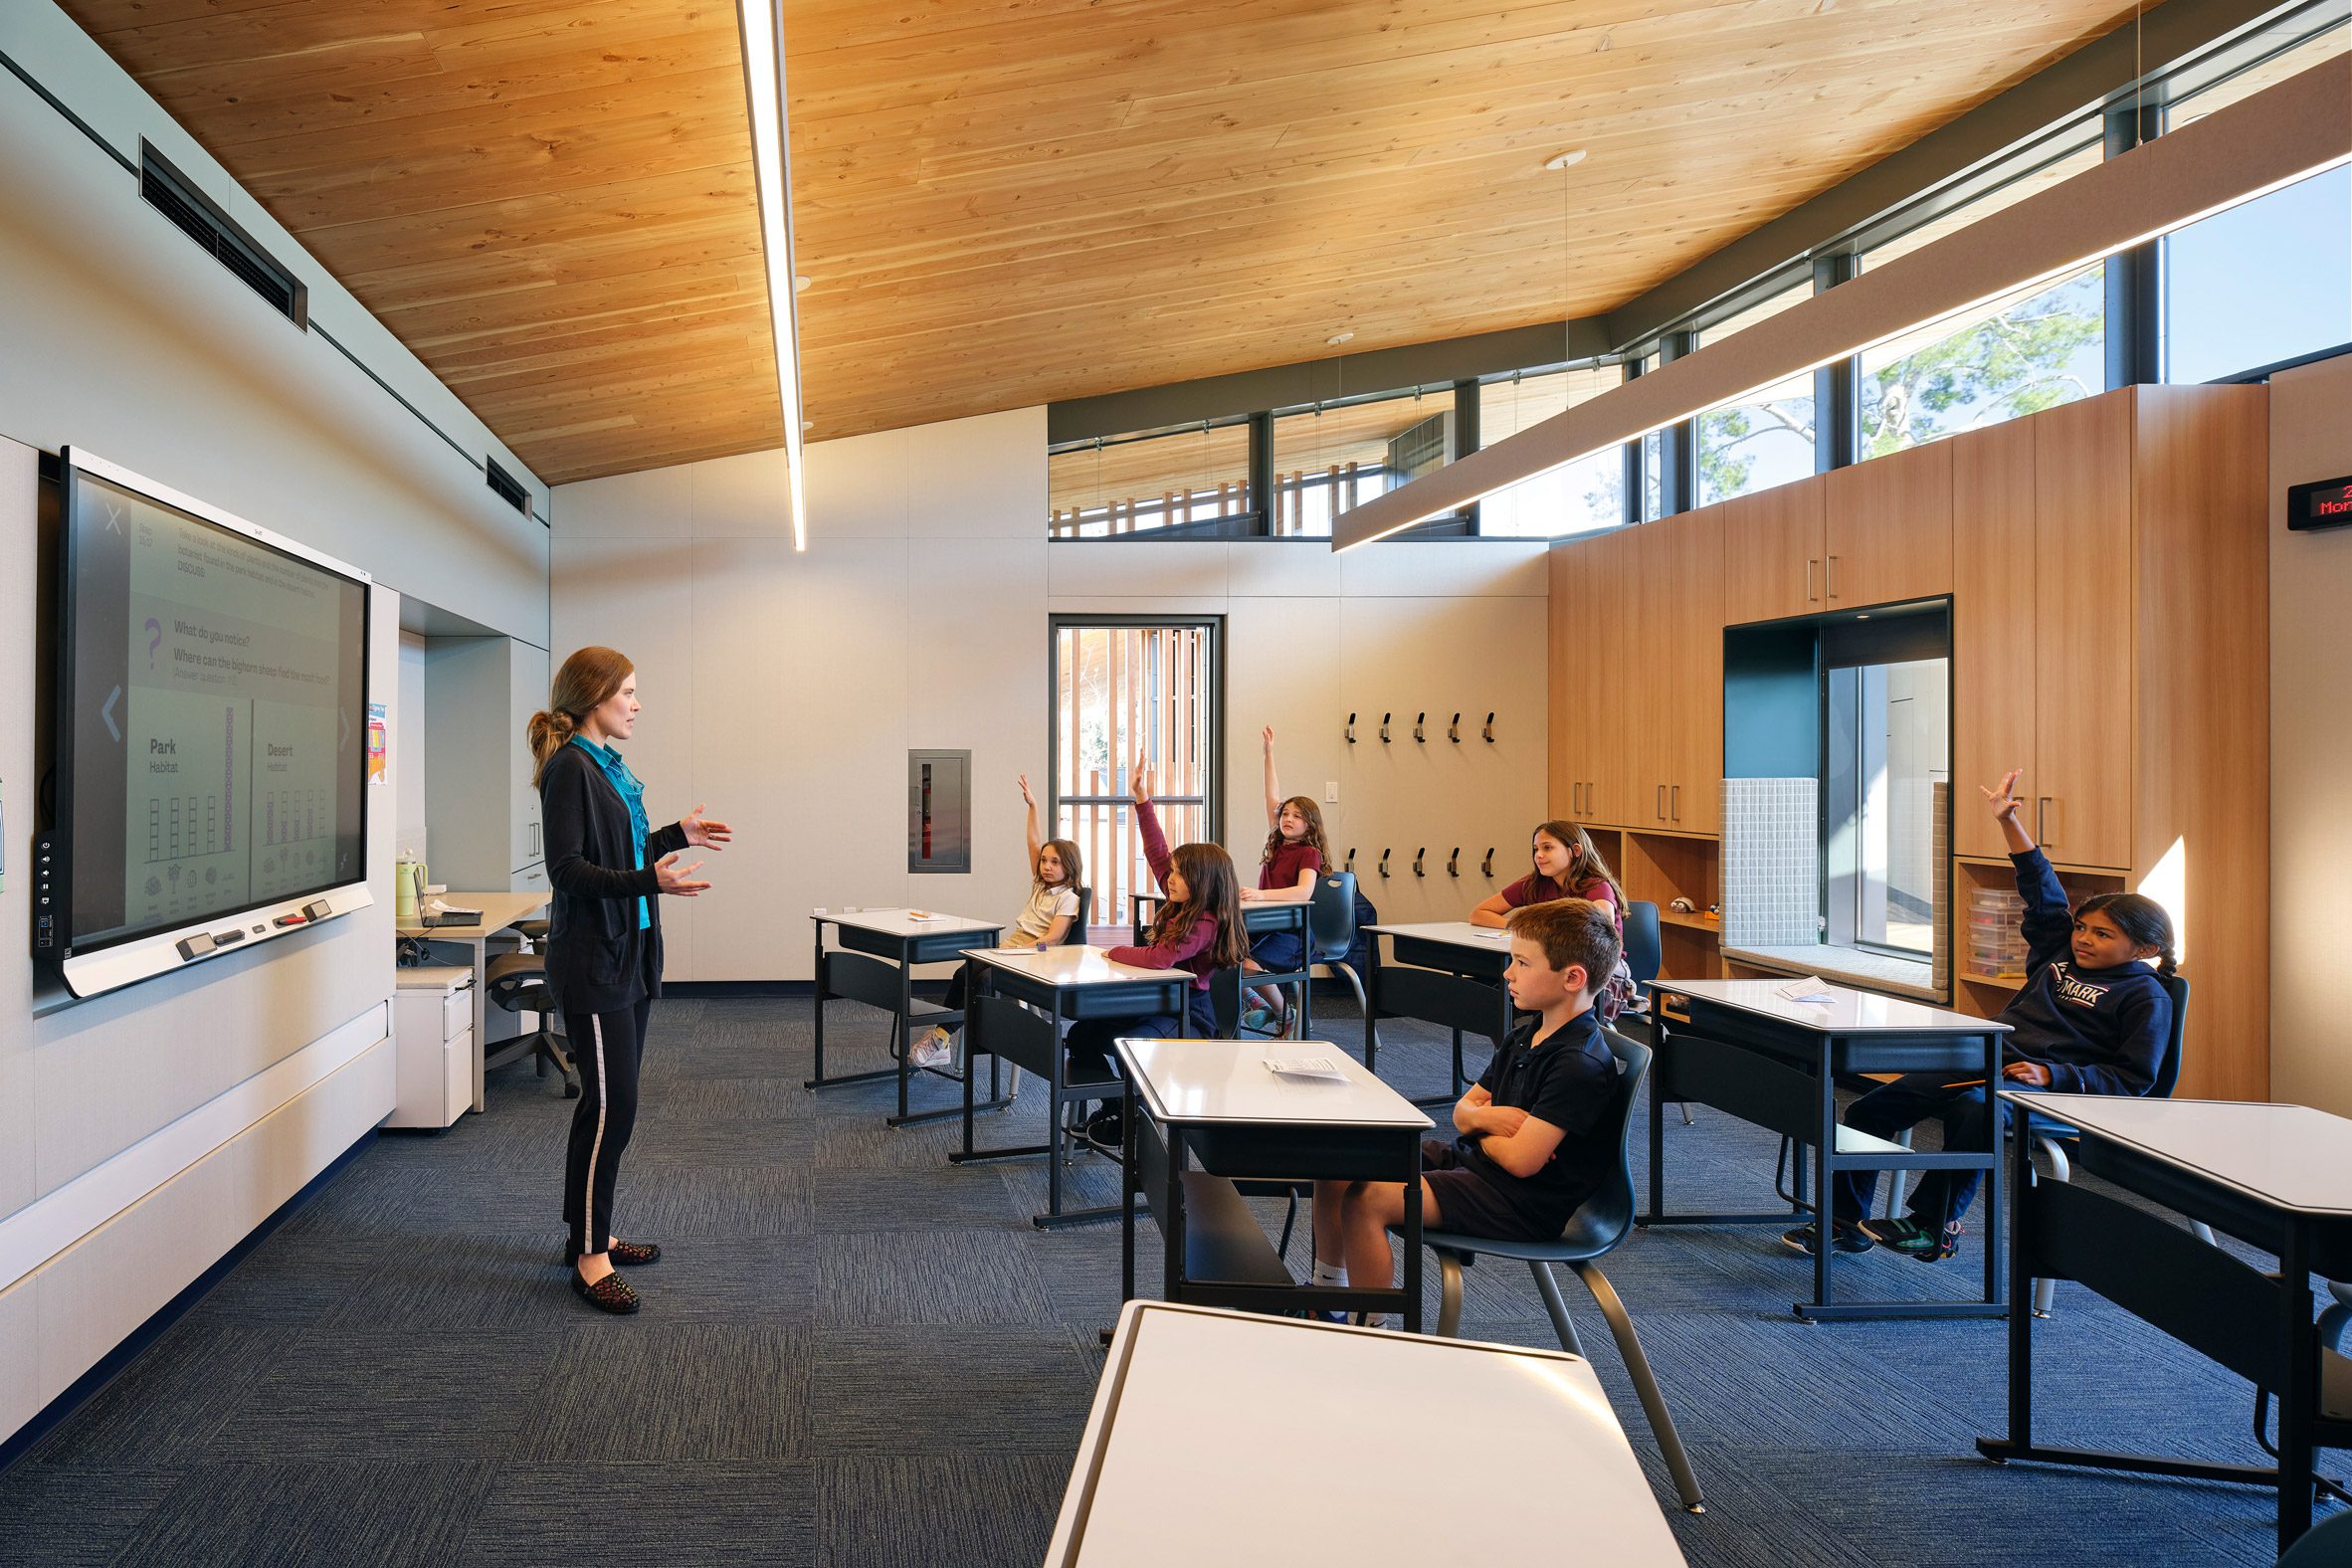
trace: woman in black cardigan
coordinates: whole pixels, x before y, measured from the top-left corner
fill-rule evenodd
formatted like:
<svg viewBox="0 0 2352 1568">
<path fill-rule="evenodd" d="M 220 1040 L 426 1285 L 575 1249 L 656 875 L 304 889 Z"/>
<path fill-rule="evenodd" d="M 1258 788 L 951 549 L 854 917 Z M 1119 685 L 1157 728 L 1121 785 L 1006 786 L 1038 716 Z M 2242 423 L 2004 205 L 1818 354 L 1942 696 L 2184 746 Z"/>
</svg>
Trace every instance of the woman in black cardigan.
<svg viewBox="0 0 2352 1568">
<path fill-rule="evenodd" d="M 582 1081 L 567 1150 L 564 1211 L 569 1233 L 565 1255 L 575 1292 L 602 1310 L 624 1314 L 638 1310 L 640 1298 L 613 1266 L 651 1264 L 661 1257 L 658 1245 L 614 1241 L 610 1217 L 617 1169 L 633 1130 L 646 1023 L 660 988 L 663 953 L 658 894 L 693 896 L 711 884 L 692 879 L 701 864 L 677 865 L 685 847 L 720 849 L 731 837 L 725 824 L 703 818 L 702 808 L 667 828 L 649 832 L 640 785 L 612 743 L 630 738 L 639 706 L 631 662 L 610 648 L 588 647 L 571 654 L 555 677 L 548 709 L 532 715 L 527 733 L 537 764 L 547 868 L 554 894 L 546 957 L 548 984 L 571 1042 Z"/>
</svg>

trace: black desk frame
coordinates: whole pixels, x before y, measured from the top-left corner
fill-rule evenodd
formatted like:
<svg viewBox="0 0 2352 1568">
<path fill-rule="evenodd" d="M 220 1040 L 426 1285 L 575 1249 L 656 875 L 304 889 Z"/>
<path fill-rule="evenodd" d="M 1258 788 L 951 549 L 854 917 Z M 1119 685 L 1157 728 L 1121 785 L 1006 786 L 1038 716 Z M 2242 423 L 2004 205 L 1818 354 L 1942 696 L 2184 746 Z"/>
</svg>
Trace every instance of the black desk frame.
<svg viewBox="0 0 2352 1568">
<path fill-rule="evenodd" d="M 1839 1033 L 1804 1027 L 1697 997 L 1682 997 L 1662 980 L 1658 991 L 1684 1003 L 1687 1021 L 1672 1020 L 1663 1005 L 1653 1004 L 1655 1068 L 1649 1087 L 1649 1201 L 1639 1225 L 1787 1224 L 1793 1217 L 1824 1212 L 1835 1173 L 1865 1170 L 1983 1170 L 1988 1180 L 1979 1206 L 1987 1221 L 1981 1300 L 1838 1302 L 1833 1295 L 1834 1246 L 1815 1246 L 1813 1300 L 1793 1303 L 1794 1315 L 1807 1321 L 1946 1317 L 1999 1317 L 2010 1310 L 2005 1291 L 2003 1161 L 1999 1150 L 1922 1153 L 1887 1144 L 1853 1152 L 1839 1152 L 1839 1078 L 1858 1074 L 1949 1071 L 1999 1083 L 2003 1030 L 1907 1034 L 1878 1030 Z M 1703 1103 L 1800 1144 L 1794 1192 L 1785 1211 L 1670 1215 L 1666 1210 L 1666 1107 L 1668 1101 Z M 1805 1147 L 1810 1147 L 1815 1201 L 1806 1199 Z"/>
<path fill-rule="evenodd" d="M 964 961 L 965 950 L 991 945 L 1004 926 L 938 926 L 902 936 L 843 922 L 839 914 L 812 915 L 815 934 L 814 985 L 814 1075 L 803 1086 L 812 1089 L 896 1079 L 896 1113 L 885 1119 L 894 1128 L 958 1115 L 957 1105 L 910 1113 L 908 1084 L 915 1072 L 953 1079 L 965 1078 L 969 1106 L 969 1054 L 965 1074 L 912 1066 L 914 1015 L 913 974 L 916 965 Z M 893 1015 L 897 1059 L 890 1068 L 828 1077 L 825 1070 L 826 1002 L 835 998 L 859 1001 Z M 992 1062 L 988 1109 L 1010 1103 Z M 829 950 L 825 935 L 828 924 L 835 926 L 841 950 Z M 933 1021 L 955 1020 L 962 1015 L 942 1010 Z"/>
<path fill-rule="evenodd" d="M 2081 1127 L 2074 1166 L 2279 1258 L 2276 1275 L 2257 1270 L 2163 1217 L 2080 1185 L 2034 1178 L 2030 1136 L 2013 1135 L 2012 1169 L 2018 1192 L 2008 1335 L 2008 1437 L 1978 1439 L 1979 1453 L 2000 1464 L 2015 1460 L 2275 1487 L 2277 1544 L 2281 1553 L 2311 1526 L 2317 1449 L 2352 1447 L 2352 1420 L 2324 1418 L 2318 1408 L 2322 1360 L 2310 1277 L 2352 1278 L 2352 1216 L 2283 1210 L 2226 1183 Z M 2270 1468 L 2040 1445 L 2032 1440 L 2032 1281 L 2037 1277 L 2069 1278 L 2280 1398 L 2277 1465 Z"/>
<path fill-rule="evenodd" d="M 1074 1098 L 1122 1099 L 1126 1086 L 1115 1078 L 1100 1083 L 1071 1084 L 1067 1077 L 1067 1055 L 1061 1039 L 1065 1023 L 1095 1018 L 1132 1018 L 1171 1013 L 1178 1018 L 1182 1034 L 1189 1037 L 1191 972 L 1167 970 L 1167 980 L 1136 978 L 1110 983 L 1068 984 L 1029 974 L 1015 966 L 975 962 L 976 986 L 968 1007 L 961 1148 L 947 1155 L 951 1165 L 1044 1154 L 1048 1159 L 1049 1206 L 1031 1222 L 1041 1230 L 1115 1218 L 1122 1210 L 1117 1204 L 1071 1211 L 1063 1208 L 1063 1176 L 1071 1140 L 1064 1124 L 1065 1102 Z M 1033 1074 L 1049 1085 L 1047 1141 L 1043 1144 L 975 1147 L 973 1114 L 1006 1102 L 974 1103 L 972 1087 L 973 1066 L 984 1053 L 995 1063 L 1002 1061 Z M 1028 1003 L 1044 1016 L 1012 1006 L 1013 1002 Z"/>
<path fill-rule="evenodd" d="M 1363 1056 L 1367 1069 L 1376 1069 L 1377 1042 L 1376 1019 L 1385 1013 L 1439 1025 L 1452 1031 L 1452 1095 L 1428 1096 L 1414 1101 L 1425 1108 L 1458 1102 L 1471 1080 L 1466 1074 L 1464 1047 L 1466 1032 L 1487 1036 L 1498 1050 L 1517 1016 L 1502 981 L 1510 957 L 1507 942 L 1488 950 L 1378 930 L 1367 932 L 1375 941 L 1384 936 L 1390 941 L 1393 962 L 1372 962 L 1365 1015 Z"/>
<path fill-rule="evenodd" d="M 1311 1310 L 1400 1311 L 1406 1333 L 1419 1333 L 1422 1327 L 1423 1222 L 1420 1145 L 1430 1128 L 1335 1123 L 1244 1123 L 1171 1118 L 1164 1124 L 1150 1113 L 1147 1098 L 1138 1092 L 1130 1098 L 1122 1189 L 1122 1301 L 1134 1299 L 1137 1202 L 1147 1203 L 1163 1237 L 1163 1297 L 1171 1302 L 1278 1314 Z M 1189 1157 L 1209 1174 L 1248 1181 L 1372 1180 L 1402 1182 L 1405 1192 L 1402 1285 L 1396 1288 L 1264 1283 L 1190 1278 L 1186 1275 L 1187 1220 L 1180 1182 Z"/>
</svg>

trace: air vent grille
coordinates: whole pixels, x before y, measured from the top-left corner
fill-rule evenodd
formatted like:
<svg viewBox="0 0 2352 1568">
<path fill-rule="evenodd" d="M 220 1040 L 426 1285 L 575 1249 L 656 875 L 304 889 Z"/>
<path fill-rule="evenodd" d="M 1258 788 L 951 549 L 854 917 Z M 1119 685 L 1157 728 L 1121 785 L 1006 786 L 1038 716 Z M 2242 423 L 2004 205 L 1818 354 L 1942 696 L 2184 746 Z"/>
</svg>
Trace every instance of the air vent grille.
<svg viewBox="0 0 2352 1568">
<path fill-rule="evenodd" d="M 529 494 L 525 487 L 504 470 L 495 460 L 491 459 L 486 462 L 486 473 L 489 486 L 500 498 L 525 515 L 529 514 Z"/>
<path fill-rule="evenodd" d="M 282 314 L 306 328 L 306 287 L 277 263 L 148 144 L 142 141 L 140 175 L 141 196 Z"/>
</svg>

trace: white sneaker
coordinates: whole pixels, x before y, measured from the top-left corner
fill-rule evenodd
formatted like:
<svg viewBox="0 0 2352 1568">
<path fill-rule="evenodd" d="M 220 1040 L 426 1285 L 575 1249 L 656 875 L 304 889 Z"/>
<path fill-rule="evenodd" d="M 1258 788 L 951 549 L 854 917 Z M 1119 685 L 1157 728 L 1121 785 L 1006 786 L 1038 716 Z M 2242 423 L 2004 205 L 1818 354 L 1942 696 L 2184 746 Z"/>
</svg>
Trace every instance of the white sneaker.
<svg viewBox="0 0 2352 1568">
<path fill-rule="evenodd" d="M 942 1031 L 934 1029 L 916 1045 L 911 1055 L 911 1066 L 920 1069 L 936 1069 L 948 1066 L 954 1057 L 949 1037 Z"/>
</svg>

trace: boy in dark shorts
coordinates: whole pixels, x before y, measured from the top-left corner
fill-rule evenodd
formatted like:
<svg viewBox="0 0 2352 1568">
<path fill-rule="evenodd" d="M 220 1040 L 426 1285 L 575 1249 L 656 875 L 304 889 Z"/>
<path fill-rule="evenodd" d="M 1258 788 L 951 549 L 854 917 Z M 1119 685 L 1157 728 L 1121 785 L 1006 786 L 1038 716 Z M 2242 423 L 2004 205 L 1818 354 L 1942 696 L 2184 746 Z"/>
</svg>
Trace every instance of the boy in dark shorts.
<svg viewBox="0 0 2352 1568">
<path fill-rule="evenodd" d="M 1621 948 L 1613 911 L 1604 904 L 1573 898 L 1524 906 L 1509 918 L 1511 955 L 1504 979 L 1514 1005 L 1537 1015 L 1512 1029 L 1477 1081 L 1454 1107 L 1455 1140 L 1425 1139 L 1423 1146 L 1423 1224 L 1430 1229 L 1517 1241 L 1557 1240 L 1575 1211 L 1598 1188 L 1617 1150 L 1592 1134 L 1615 1100 L 1618 1066 L 1601 1033 L 1592 998 L 1617 966 Z M 1346 1183 L 1341 1200 L 1341 1229 L 1352 1283 L 1394 1278 L 1388 1228 L 1402 1222 L 1405 1199 L 1402 1183 Z"/>
</svg>

